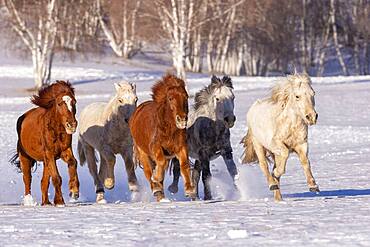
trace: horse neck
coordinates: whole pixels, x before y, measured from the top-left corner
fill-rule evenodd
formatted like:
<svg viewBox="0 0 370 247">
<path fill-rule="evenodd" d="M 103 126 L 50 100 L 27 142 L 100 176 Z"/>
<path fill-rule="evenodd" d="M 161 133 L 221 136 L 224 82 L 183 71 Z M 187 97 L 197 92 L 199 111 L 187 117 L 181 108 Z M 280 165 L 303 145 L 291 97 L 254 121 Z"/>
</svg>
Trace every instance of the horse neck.
<svg viewBox="0 0 370 247">
<path fill-rule="evenodd" d="M 279 116 L 280 121 L 283 122 L 287 123 L 291 125 L 299 125 L 304 124 L 304 122 L 298 114 L 294 111 L 292 107 L 292 104 L 289 100 L 288 102 L 284 108 L 280 113 Z"/>
<path fill-rule="evenodd" d="M 105 120 L 109 120 L 116 119 L 119 117 L 118 105 L 116 101 L 116 96 L 110 99 L 110 100 L 106 105 L 103 112 L 103 116 Z"/>
<path fill-rule="evenodd" d="M 216 110 L 208 104 L 207 105 L 203 105 L 198 108 L 198 109 L 193 111 L 190 115 L 188 123 L 188 126 L 190 126 L 195 122 L 198 117 L 206 117 L 215 121 L 217 120 L 216 115 Z"/>
<path fill-rule="evenodd" d="M 160 125 L 162 132 L 169 134 L 170 134 L 174 133 L 177 129 L 176 124 L 173 120 L 172 111 L 169 106 L 168 104 L 161 104 L 159 107 L 159 112 L 161 112 L 161 119 L 159 119 L 159 122 L 163 124 Z"/>
<path fill-rule="evenodd" d="M 46 116 L 45 116 L 49 121 L 50 124 L 54 130 L 58 130 L 66 133 L 65 128 L 61 122 L 59 117 L 56 111 L 56 107 L 54 105 L 52 108 L 48 109 L 46 109 Z"/>
</svg>

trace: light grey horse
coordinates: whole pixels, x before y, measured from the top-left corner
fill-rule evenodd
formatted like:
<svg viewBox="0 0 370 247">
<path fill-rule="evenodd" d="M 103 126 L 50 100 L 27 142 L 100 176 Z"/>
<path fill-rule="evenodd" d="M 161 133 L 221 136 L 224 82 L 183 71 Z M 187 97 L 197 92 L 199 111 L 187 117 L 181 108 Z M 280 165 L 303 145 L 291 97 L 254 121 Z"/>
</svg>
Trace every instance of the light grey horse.
<svg viewBox="0 0 370 247">
<path fill-rule="evenodd" d="M 116 160 L 115 154 L 121 154 L 124 160 L 128 177 L 129 189 L 133 192 L 139 191 L 135 170 L 135 166 L 133 162 L 133 143 L 128 124 L 129 119 L 136 108 L 137 99 L 136 92 L 136 88 L 135 84 L 124 82 L 120 83 L 115 83 L 116 95 L 107 103 L 99 102 L 88 105 L 80 114 L 79 126 L 78 152 L 81 166 L 87 160 L 90 173 L 93 177 L 97 195 L 96 200 L 99 203 L 106 203 L 104 196 L 104 187 L 110 190 L 114 187 L 115 182 L 114 175 L 114 167 Z M 95 153 L 95 149 L 100 153 L 100 168 L 98 175 Z"/>
<path fill-rule="evenodd" d="M 230 77 L 226 76 L 221 79 L 213 75 L 211 80 L 211 84 L 196 93 L 195 98 L 195 103 L 193 111 L 189 113 L 188 127 L 187 132 L 187 140 L 190 157 L 196 159 L 192 174 L 193 180 L 196 187 L 197 195 L 199 198 L 198 185 L 201 174 L 204 187 L 204 200 L 210 200 L 212 197 L 209 181 L 211 177 L 210 166 L 210 161 L 215 159 L 221 155 L 233 180 L 239 175 L 235 164 L 233 160 L 232 149 L 230 141 L 230 132 L 229 128 L 233 127 L 236 120 L 234 113 L 234 98 L 232 82 Z M 180 174 L 179 162 L 173 158 L 173 171 L 174 177 L 173 182 L 168 188 L 170 192 L 175 193 L 178 191 L 178 182 Z"/>
</svg>

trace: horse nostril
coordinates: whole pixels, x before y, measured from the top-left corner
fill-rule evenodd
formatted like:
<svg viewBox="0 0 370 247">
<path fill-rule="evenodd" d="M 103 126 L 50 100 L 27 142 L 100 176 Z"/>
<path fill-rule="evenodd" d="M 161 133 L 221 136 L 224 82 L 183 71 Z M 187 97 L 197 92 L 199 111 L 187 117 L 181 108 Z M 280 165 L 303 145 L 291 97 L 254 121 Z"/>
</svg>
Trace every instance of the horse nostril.
<svg viewBox="0 0 370 247">
<path fill-rule="evenodd" d="M 69 128 L 71 128 L 71 124 L 67 122 L 66 126 Z"/>
<path fill-rule="evenodd" d="M 236 116 L 233 116 L 233 120 L 235 123 L 236 120 Z"/>
<path fill-rule="evenodd" d="M 182 121 L 181 120 L 180 116 L 176 115 L 176 121 L 178 122 Z"/>
<path fill-rule="evenodd" d="M 308 115 L 306 115 L 306 119 L 309 120 L 310 120 L 310 116 Z"/>
<path fill-rule="evenodd" d="M 226 122 L 228 122 L 228 117 L 225 117 L 224 120 Z"/>
<path fill-rule="evenodd" d="M 316 121 L 318 118 L 318 114 L 316 112 Z"/>
</svg>

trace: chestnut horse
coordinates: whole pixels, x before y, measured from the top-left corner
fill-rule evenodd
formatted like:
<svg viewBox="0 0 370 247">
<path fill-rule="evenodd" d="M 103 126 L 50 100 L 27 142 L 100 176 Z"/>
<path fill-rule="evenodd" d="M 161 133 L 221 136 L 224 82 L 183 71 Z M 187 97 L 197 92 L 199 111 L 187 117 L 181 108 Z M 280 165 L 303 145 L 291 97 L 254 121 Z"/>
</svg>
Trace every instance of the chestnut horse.
<svg viewBox="0 0 370 247">
<path fill-rule="evenodd" d="M 145 175 L 151 186 L 153 194 L 159 202 L 164 198 L 164 192 L 163 188 L 164 174 L 170 159 L 175 157 L 179 160 L 181 172 L 184 182 L 185 195 L 189 197 L 195 197 L 195 190 L 190 177 L 190 167 L 188 157 L 188 152 L 186 138 L 186 126 L 188 114 L 188 95 L 186 91 L 184 81 L 171 74 L 167 74 L 152 87 L 152 100 L 140 104 L 130 119 L 129 124 L 134 143 L 134 150 L 136 159 L 143 167 Z"/>
<path fill-rule="evenodd" d="M 68 164 L 69 176 L 70 177 L 69 186 L 70 194 L 71 198 L 77 200 L 79 196 L 79 182 L 77 172 L 77 162 L 72 151 L 72 134 L 76 131 L 77 123 L 75 116 L 76 112 L 76 103 L 74 90 L 69 82 L 57 81 L 57 82 L 41 89 L 38 92 L 31 100 L 37 107 L 28 111 L 18 118 L 17 123 L 17 131 L 18 135 L 17 152 L 10 161 L 20 169 L 23 173 L 23 179 L 25 187 L 25 204 L 30 203 L 34 204 L 31 194 L 31 169 L 37 161 L 43 161 L 44 167 L 41 183 L 42 197 L 42 205 L 46 205 L 51 204 L 48 197 L 48 190 L 51 177 L 55 190 L 54 203 L 57 207 L 64 204 L 61 188 L 62 180 L 57 168 L 56 160 L 60 158 Z"/>
</svg>

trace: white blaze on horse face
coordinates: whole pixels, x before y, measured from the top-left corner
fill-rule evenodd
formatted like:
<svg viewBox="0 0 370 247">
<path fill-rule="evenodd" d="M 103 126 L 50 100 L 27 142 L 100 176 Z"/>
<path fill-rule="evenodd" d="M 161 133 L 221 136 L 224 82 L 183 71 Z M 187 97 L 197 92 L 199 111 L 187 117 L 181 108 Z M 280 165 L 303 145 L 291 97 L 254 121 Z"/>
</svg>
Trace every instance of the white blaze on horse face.
<svg viewBox="0 0 370 247">
<path fill-rule="evenodd" d="M 233 113 L 234 105 L 234 101 L 233 103 L 234 97 L 233 93 L 230 87 L 222 87 L 216 90 L 215 91 L 214 95 L 216 102 L 216 118 L 219 120 L 224 120 L 225 117 L 231 113 Z"/>
<path fill-rule="evenodd" d="M 73 108 L 72 110 L 72 100 L 70 96 L 66 95 L 62 97 L 62 99 L 65 103 L 66 104 L 69 111 L 72 112 Z"/>
</svg>

